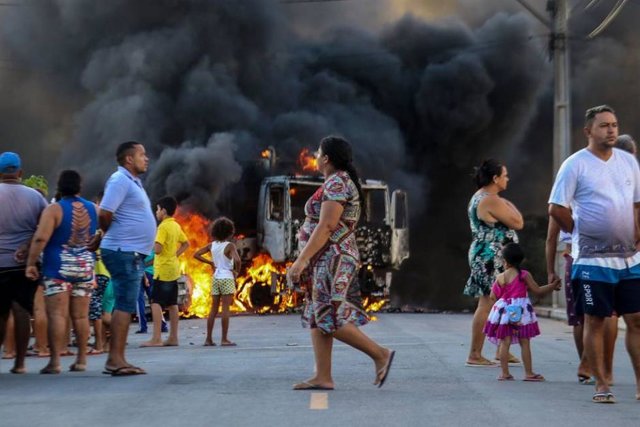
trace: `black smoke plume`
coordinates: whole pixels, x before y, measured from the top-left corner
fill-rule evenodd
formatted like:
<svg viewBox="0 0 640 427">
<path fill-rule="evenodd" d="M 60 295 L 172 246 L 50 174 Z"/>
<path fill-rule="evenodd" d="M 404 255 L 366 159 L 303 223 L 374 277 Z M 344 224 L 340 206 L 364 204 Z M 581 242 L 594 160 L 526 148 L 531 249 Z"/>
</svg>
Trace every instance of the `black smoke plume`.
<svg viewBox="0 0 640 427">
<path fill-rule="evenodd" d="M 525 135 L 540 111 L 538 101 L 548 88 L 549 67 L 544 50 L 546 40 L 527 13 L 493 12 L 485 18 L 465 21 L 454 17 L 429 21 L 410 14 L 374 30 L 346 25 L 305 33 L 289 23 L 290 7 L 272 0 L 111 0 L 106 2 L 41 0 L 3 12 L 2 45 L 7 47 L 14 79 L 24 87 L 37 87 L 37 100 L 50 107 L 48 127 L 38 123 L 43 114 L 36 114 L 11 99 L 2 99 L 2 108 L 20 123 L 5 135 L 24 134 L 29 146 L 23 150 L 29 162 L 46 166 L 50 176 L 62 167 L 79 169 L 85 178 L 87 192 L 97 191 L 115 167 L 114 150 L 121 141 L 134 139 L 144 142 L 153 164 L 145 183 L 153 199 L 170 192 L 202 214 L 213 216 L 223 211 L 222 196 L 231 184 L 243 179 L 244 165 L 258 158 L 260 151 L 271 144 L 281 156 L 294 158 L 303 147 L 315 148 L 323 135 L 342 134 L 351 141 L 362 177 L 382 179 L 409 191 L 412 210 L 412 257 L 395 284 L 395 301 L 454 308 L 468 302 L 459 296 L 468 272 L 465 253 L 469 243 L 466 203 L 473 190 L 468 177 L 473 165 L 489 155 L 505 158 L 528 144 Z M 46 161 L 36 160 L 46 152 Z"/>
</svg>

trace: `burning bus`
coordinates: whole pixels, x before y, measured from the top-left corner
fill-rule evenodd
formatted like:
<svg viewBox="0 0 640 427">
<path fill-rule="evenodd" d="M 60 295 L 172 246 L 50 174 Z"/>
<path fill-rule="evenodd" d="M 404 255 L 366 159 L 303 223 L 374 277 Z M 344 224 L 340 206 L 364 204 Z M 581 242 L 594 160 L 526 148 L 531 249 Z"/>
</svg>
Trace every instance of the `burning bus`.
<svg viewBox="0 0 640 427">
<path fill-rule="evenodd" d="M 298 255 L 297 233 L 305 218 L 304 209 L 305 203 L 323 182 L 322 178 L 310 175 L 270 175 L 275 163 L 275 150 L 270 148 L 262 152 L 262 160 L 256 170 L 267 172 L 262 175 L 250 171 L 243 176 L 243 189 L 233 189 L 234 195 L 240 194 L 244 203 L 232 203 L 219 209 L 236 221 L 237 232 L 236 241 L 244 267 L 242 276 L 237 279 L 237 291 L 233 310 L 261 313 L 290 311 L 301 305 L 302 295 L 294 289 L 288 288 L 286 282 L 286 269 Z M 372 311 L 379 310 L 387 302 L 393 279 L 393 271 L 398 269 L 409 256 L 409 237 L 408 202 L 406 193 L 400 189 L 392 192 L 384 181 L 366 180 L 362 182 L 364 196 L 362 217 L 356 231 L 356 237 L 361 256 L 362 265 L 358 278 L 365 307 Z M 210 306 L 211 271 L 208 267 L 192 259 L 192 252 L 210 242 L 207 230 L 208 220 L 198 215 L 181 213 L 176 216 L 190 240 L 190 248 L 183 261 L 183 267 L 192 288 L 192 301 L 188 314 L 204 317 L 208 314 Z M 298 158 L 298 169 L 307 172 L 313 170 L 313 158 L 304 150 Z M 255 192 L 251 198 L 251 186 Z M 260 184 L 251 185 L 252 181 Z"/>
</svg>

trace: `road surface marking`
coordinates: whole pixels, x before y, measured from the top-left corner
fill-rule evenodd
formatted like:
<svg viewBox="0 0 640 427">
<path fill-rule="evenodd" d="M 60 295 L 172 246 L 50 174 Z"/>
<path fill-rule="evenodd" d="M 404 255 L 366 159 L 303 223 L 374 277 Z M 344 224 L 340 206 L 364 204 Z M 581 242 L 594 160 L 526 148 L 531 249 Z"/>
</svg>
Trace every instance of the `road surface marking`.
<svg viewBox="0 0 640 427">
<path fill-rule="evenodd" d="M 324 410 L 328 409 L 328 393 L 324 392 L 320 393 L 312 392 L 310 399 L 310 405 L 309 409 L 314 410 Z"/>
</svg>

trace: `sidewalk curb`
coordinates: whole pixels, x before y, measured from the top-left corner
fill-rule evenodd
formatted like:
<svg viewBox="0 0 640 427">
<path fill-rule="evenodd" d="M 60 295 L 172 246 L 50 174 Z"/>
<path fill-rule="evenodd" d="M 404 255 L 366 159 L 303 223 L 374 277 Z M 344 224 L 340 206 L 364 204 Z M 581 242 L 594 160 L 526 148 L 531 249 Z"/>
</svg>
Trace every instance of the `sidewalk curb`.
<svg viewBox="0 0 640 427">
<path fill-rule="evenodd" d="M 567 318 L 566 309 L 558 307 L 559 308 L 555 308 L 547 306 L 535 306 L 536 316 L 543 318 L 547 318 L 561 321 L 566 322 Z M 626 332 L 626 322 L 618 320 L 618 329 Z"/>
</svg>

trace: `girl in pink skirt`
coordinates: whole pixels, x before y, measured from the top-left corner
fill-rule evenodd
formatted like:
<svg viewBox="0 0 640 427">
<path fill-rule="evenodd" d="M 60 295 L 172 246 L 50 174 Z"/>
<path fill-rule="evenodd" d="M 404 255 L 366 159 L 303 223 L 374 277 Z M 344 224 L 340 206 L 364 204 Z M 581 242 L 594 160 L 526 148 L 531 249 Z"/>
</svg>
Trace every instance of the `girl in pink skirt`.
<svg viewBox="0 0 640 427">
<path fill-rule="evenodd" d="M 510 373 L 508 363 L 511 342 L 520 344 L 525 373 L 524 381 L 545 381 L 544 377 L 533 372 L 531 352 L 529 340 L 540 334 L 535 312 L 528 296 L 528 291 L 537 296 L 542 296 L 561 289 L 560 278 L 544 286 L 539 286 L 528 271 L 519 268 L 524 258 L 524 254 L 519 244 L 511 243 L 504 246 L 502 254 L 505 262 L 505 271 L 497 276 L 496 282 L 492 286 L 490 297 L 495 302 L 490 312 L 483 331 L 490 341 L 500 346 L 499 351 L 502 372 L 498 379 L 502 381 L 515 379 Z"/>
</svg>

